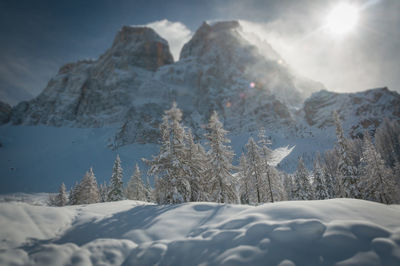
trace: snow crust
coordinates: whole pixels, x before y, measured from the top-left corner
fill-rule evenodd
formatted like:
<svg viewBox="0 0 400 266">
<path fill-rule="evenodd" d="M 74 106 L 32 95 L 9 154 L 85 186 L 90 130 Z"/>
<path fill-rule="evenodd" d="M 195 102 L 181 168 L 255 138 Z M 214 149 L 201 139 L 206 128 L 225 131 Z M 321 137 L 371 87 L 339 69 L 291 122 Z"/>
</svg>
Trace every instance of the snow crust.
<svg viewBox="0 0 400 266">
<path fill-rule="evenodd" d="M 135 201 L 125 201 L 62 207 L 33 206 L 26 203 L 9 202 L 0 204 L 0 265 L 237 265 L 241 264 L 256 265 L 400 265 L 400 205 L 386 205 L 354 199 L 335 199 L 335 200 L 278 202 L 256 206 L 230 205 L 211 203 L 190 203 L 174 205 L 153 205 Z"/>
</svg>

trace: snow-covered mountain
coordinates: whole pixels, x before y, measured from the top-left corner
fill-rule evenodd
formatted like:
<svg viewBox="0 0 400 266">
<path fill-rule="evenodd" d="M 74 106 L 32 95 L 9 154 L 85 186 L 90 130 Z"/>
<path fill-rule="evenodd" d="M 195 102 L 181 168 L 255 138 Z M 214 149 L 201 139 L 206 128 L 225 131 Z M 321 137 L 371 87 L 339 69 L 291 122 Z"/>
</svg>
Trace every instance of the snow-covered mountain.
<svg viewBox="0 0 400 266">
<path fill-rule="evenodd" d="M 163 111 L 175 100 L 183 110 L 186 124 L 193 127 L 197 134 L 201 134 L 201 125 L 207 121 L 211 112 L 216 109 L 224 120 L 226 128 L 234 133 L 247 132 L 263 126 L 286 127 L 293 127 L 295 123 L 291 109 L 300 106 L 309 93 L 324 88 L 321 84 L 296 76 L 276 53 L 271 49 L 269 58 L 261 55 L 257 48 L 243 38 L 239 23 L 234 21 L 216 23 L 212 25 L 205 23 L 200 27 L 189 42 L 183 47 L 179 61 L 174 64 L 167 42 L 151 29 L 144 27 L 123 27 L 117 35 L 111 48 L 95 61 L 81 61 L 63 66 L 41 94 L 31 101 L 18 104 L 12 111 L 11 120 L 14 124 L 86 127 L 98 127 L 116 124 L 121 126 L 115 137 L 116 146 L 137 142 L 157 142 L 158 126 Z"/>
<path fill-rule="evenodd" d="M 391 91 L 386 88 L 371 89 L 363 92 L 353 93 L 337 93 L 326 91 L 322 91 L 315 93 L 305 101 L 301 111 L 301 115 L 307 123 L 315 132 L 315 128 L 322 129 L 328 128 L 333 126 L 333 121 L 332 112 L 337 111 L 342 121 L 344 128 L 352 138 L 364 133 L 366 130 L 373 132 L 385 118 L 390 119 L 400 119 L 400 96 L 397 92 Z"/>
<path fill-rule="evenodd" d="M 0 124 L 10 122 L 0 127 L 0 173 L 3 192 L 28 191 L 28 187 L 35 187 L 34 191 L 55 190 L 63 180 L 69 187 L 92 165 L 100 181 L 108 180 L 111 164 L 117 149 L 130 173 L 133 164 L 143 157 L 149 158 L 157 150 L 155 145 L 159 138 L 159 125 L 163 113 L 175 100 L 183 111 L 184 125 L 192 128 L 197 137 L 203 137 L 204 127 L 212 111 L 216 109 L 230 135 L 235 153 L 240 154 L 249 136 L 261 127 L 265 127 L 273 143 L 273 148 L 281 148 L 276 160 L 280 168 L 292 172 L 296 168 L 298 156 L 302 156 L 309 168 L 316 152 L 332 148 L 335 138 L 335 132 L 332 122 L 332 112 L 336 110 L 340 114 L 346 133 L 352 136 L 362 134 L 365 130 L 374 131 L 384 119 L 400 119 L 400 95 L 386 88 L 376 89 L 355 93 L 335 93 L 327 91 L 321 84 L 297 75 L 273 49 L 269 44 L 264 42 L 261 55 L 259 48 L 247 39 L 237 21 L 203 23 L 189 42 L 184 45 L 179 60 L 174 62 L 166 41 L 149 27 L 123 27 L 117 34 L 111 48 L 96 60 L 86 60 L 64 65 L 39 96 L 30 101 L 20 103 L 13 108 L 0 102 Z M 43 188 L 34 178 L 46 180 L 47 187 Z M 285 160 L 280 159 L 289 153 Z"/>
</svg>

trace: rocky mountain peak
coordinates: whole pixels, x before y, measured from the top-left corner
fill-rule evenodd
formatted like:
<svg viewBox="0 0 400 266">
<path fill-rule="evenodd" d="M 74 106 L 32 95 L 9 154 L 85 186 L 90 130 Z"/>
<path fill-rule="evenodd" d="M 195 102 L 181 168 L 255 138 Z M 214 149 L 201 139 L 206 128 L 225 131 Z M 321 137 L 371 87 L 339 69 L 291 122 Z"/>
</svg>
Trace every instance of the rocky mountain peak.
<svg viewBox="0 0 400 266">
<path fill-rule="evenodd" d="M 152 29 L 148 27 L 138 27 L 124 26 L 117 34 L 114 40 L 112 47 L 104 54 L 100 58 L 101 64 L 105 61 L 114 61 L 116 65 L 115 66 L 119 68 L 125 69 L 130 65 L 144 68 L 151 71 L 155 71 L 160 67 L 164 65 L 173 63 L 173 58 L 170 52 L 168 42 L 160 36 Z"/>
<path fill-rule="evenodd" d="M 210 52 L 213 52 L 213 49 L 227 49 L 231 52 L 233 48 L 239 44 L 238 41 L 240 39 L 236 30 L 240 28 L 240 25 L 238 21 L 224 21 L 222 22 L 217 22 L 211 25 L 206 22 L 203 22 L 202 26 L 198 29 L 191 40 L 186 44 L 184 46 L 181 52 L 180 58 L 182 59 L 190 57 L 201 57 L 205 55 Z"/>
</svg>

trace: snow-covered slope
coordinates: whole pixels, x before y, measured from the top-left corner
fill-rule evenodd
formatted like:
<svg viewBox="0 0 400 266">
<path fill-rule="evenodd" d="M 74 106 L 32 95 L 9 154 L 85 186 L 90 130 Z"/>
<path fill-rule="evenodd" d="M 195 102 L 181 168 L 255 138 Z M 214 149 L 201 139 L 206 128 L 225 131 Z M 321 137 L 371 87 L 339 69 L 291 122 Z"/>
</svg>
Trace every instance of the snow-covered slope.
<svg viewBox="0 0 400 266">
<path fill-rule="evenodd" d="M 141 202 L 127 201 L 78 206 L 56 207 L 33 206 L 25 203 L 0 203 L 0 265 L 244 265 L 400 265 L 400 207 L 396 205 L 388 206 L 376 203 L 351 199 L 334 199 L 336 200 L 282 202 L 258 206 L 230 205 L 210 203 L 191 203 L 175 205 L 147 205 Z"/>
</svg>

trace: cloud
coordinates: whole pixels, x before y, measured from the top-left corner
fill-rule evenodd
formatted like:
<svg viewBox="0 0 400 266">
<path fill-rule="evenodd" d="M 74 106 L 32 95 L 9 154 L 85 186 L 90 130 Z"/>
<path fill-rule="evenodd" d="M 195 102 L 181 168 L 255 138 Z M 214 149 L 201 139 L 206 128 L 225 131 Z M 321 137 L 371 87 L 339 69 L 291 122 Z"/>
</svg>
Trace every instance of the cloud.
<svg viewBox="0 0 400 266">
<path fill-rule="evenodd" d="M 48 81 L 58 68 L 58 63 L 45 59 L 34 59 L 26 57 L 13 55 L 6 55 L 0 57 L 2 64 L 0 64 L 0 100 L 4 101 L 12 105 L 16 104 L 22 100 L 28 100 L 37 95 L 42 91 Z"/>
<path fill-rule="evenodd" d="M 399 16 L 388 12 L 391 6 L 385 6 L 376 4 L 362 10 L 362 16 L 359 27 L 352 32 L 339 38 L 323 30 L 324 16 L 331 6 L 327 6 L 325 10 L 320 10 L 312 20 L 305 17 L 291 16 L 287 13 L 284 19 L 277 19 L 267 22 L 254 22 L 246 20 L 240 20 L 244 32 L 248 35 L 255 35 L 259 40 L 270 43 L 274 50 L 278 52 L 293 70 L 304 76 L 321 82 L 330 90 L 341 92 L 351 92 L 365 90 L 371 88 L 387 86 L 391 89 L 399 91 L 399 77 L 395 73 L 399 68 L 400 55 L 394 47 L 400 43 L 399 35 L 395 33 L 394 22 L 400 21 Z M 387 21 L 376 19 L 381 14 L 386 14 Z M 253 44 L 255 40 L 249 39 Z"/>
<path fill-rule="evenodd" d="M 172 22 L 165 19 L 153 22 L 145 25 L 152 28 L 162 37 L 168 41 L 170 49 L 175 61 L 179 60 L 179 55 L 182 48 L 184 44 L 190 40 L 192 33 L 185 25 L 179 22 Z"/>
</svg>

